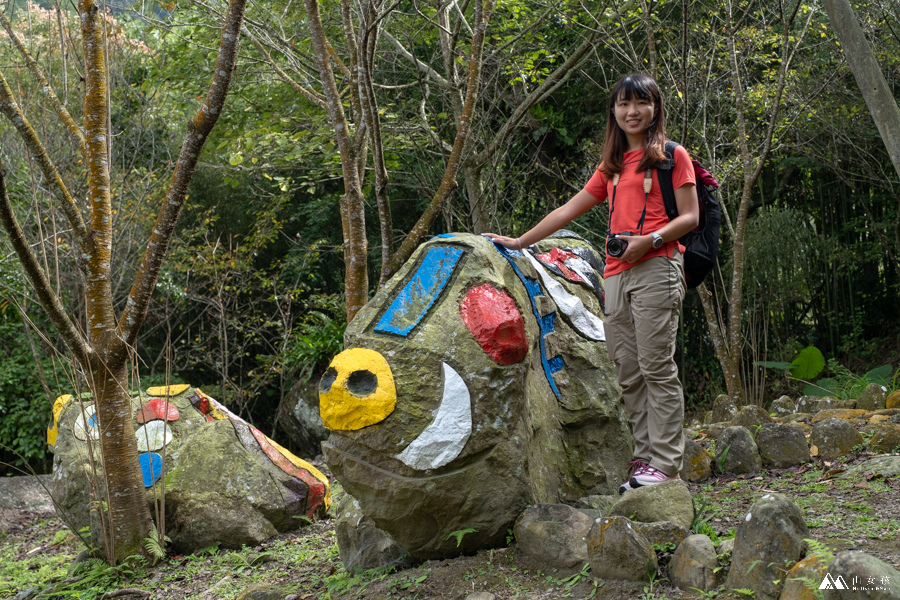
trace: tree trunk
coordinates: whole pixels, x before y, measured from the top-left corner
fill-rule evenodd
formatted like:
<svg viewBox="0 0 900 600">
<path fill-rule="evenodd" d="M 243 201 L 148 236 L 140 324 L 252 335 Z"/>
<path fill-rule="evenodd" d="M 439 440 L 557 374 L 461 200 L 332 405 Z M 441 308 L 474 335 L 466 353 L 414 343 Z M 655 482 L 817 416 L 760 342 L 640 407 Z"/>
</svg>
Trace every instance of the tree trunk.
<svg viewBox="0 0 900 600">
<path fill-rule="evenodd" d="M 482 166 L 466 162 L 463 167 L 463 172 L 470 211 L 471 229 L 472 232 L 479 233 L 491 230 L 490 223 L 494 215 L 490 214 L 484 195 L 484 190 L 482 176 Z"/>
<path fill-rule="evenodd" d="M 132 419 L 131 404 L 128 389 L 126 355 L 117 356 L 107 352 L 98 352 L 91 364 L 92 389 L 95 395 L 95 405 L 102 433 L 99 438 L 103 459 L 108 508 L 104 515 L 108 520 L 108 536 L 112 546 L 107 549 L 108 557 L 119 563 L 129 556 L 140 552 L 144 540 L 149 534 L 153 527 L 140 467 Z"/>
</svg>

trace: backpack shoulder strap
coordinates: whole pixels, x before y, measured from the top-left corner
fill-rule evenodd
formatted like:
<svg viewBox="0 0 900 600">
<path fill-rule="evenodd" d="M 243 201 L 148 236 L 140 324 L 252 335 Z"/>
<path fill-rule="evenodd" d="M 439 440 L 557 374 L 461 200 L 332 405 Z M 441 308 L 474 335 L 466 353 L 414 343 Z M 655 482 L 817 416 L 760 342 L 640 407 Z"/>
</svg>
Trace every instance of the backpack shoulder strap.
<svg viewBox="0 0 900 600">
<path fill-rule="evenodd" d="M 663 199 L 666 212 L 669 220 L 673 220 L 678 216 L 678 212 L 673 185 L 673 173 L 675 161 L 674 157 L 675 149 L 678 145 L 675 141 L 666 141 L 665 146 L 666 164 L 661 163 L 657 165 L 657 175 Z"/>
</svg>

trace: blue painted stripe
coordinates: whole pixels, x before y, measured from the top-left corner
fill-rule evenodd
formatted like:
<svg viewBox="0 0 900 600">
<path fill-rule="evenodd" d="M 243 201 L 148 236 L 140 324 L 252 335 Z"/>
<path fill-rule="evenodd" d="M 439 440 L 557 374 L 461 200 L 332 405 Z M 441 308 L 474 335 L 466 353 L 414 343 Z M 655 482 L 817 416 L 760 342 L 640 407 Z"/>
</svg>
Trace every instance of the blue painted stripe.
<svg viewBox="0 0 900 600">
<path fill-rule="evenodd" d="M 146 487 L 151 487 L 160 477 L 162 473 L 162 459 L 159 454 L 151 452 L 146 452 L 139 455 L 139 461 L 143 477 L 143 482 Z"/>
<path fill-rule="evenodd" d="M 423 319 L 437 299 L 447 283 L 463 253 L 462 249 L 449 246 L 435 246 L 430 248 L 413 276 L 398 294 L 376 325 L 373 331 L 405 336 Z"/>
<path fill-rule="evenodd" d="M 540 330 L 539 345 L 541 360 L 545 376 L 554 395 L 559 399 L 561 395 L 551 374 L 563 368 L 562 358 L 558 356 L 553 359 L 553 366 L 547 358 L 544 336 L 553 330 L 555 316 L 555 312 L 541 316 L 535 298 L 544 294 L 537 280 L 524 275 L 510 256 L 516 251 L 509 250 L 502 245 L 494 243 L 494 247 L 507 259 L 519 279 L 527 290 L 533 313 L 535 317 Z M 516 255 L 522 256 L 517 251 Z M 549 323 L 550 329 L 546 328 Z"/>
<path fill-rule="evenodd" d="M 450 233 L 447 233 L 443 234 L 438 234 L 433 237 L 437 238 L 453 238 L 456 236 L 455 235 Z"/>
</svg>

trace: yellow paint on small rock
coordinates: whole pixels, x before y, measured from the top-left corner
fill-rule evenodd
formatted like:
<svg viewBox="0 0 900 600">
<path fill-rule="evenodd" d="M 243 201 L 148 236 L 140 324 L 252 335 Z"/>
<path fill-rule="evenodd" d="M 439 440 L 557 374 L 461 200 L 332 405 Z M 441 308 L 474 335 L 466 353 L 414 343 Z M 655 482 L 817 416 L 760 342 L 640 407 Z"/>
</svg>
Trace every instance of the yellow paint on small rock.
<svg viewBox="0 0 900 600">
<path fill-rule="evenodd" d="M 60 396 L 55 400 L 52 411 L 52 422 L 47 432 L 47 438 L 49 446 L 55 446 L 58 435 L 58 422 L 60 414 L 68 401 L 72 399 L 72 394 L 66 394 L 61 396 Z"/>
<path fill-rule="evenodd" d="M 900 389 L 891 393 L 886 399 L 886 408 L 889 409 L 900 408 Z"/>
<path fill-rule="evenodd" d="M 191 386 L 188 384 L 177 384 L 179 385 L 159 386 L 147 388 L 146 393 L 151 396 L 160 396 L 167 397 L 176 396 L 187 390 Z"/>
<path fill-rule="evenodd" d="M 324 484 L 325 488 L 325 493 L 324 502 L 326 511 L 330 508 L 332 500 L 331 490 L 329 482 L 325 475 L 309 463 L 298 457 L 267 436 L 265 436 L 267 441 L 293 464 L 299 468 L 307 471 L 316 479 Z"/>
<path fill-rule="evenodd" d="M 830 409 L 820 411 L 810 420 L 813 424 L 829 418 L 840 418 L 846 420 L 863 417 L 866 413 L 866 411 L 861 409 Z"/>
<path fill-rule="evenodd" d="M 337 355 L 328 367 L 336 372 L 335 379 L 326 391 L 320 390 L 320 412 L 323 423 L 328 429 L 339 431 L 357 430 L 381 422 L 395 410 L 397 397 L 395 385 L 390 367 L 384 357 L 374 350 L 363 348 L 352 348 Z M 365 372 L 375 377 L 377 383 L 374 390 L 363 397 L 357 389 L 355 394 L 348 385 L 351 374 Z"/>
</svg>

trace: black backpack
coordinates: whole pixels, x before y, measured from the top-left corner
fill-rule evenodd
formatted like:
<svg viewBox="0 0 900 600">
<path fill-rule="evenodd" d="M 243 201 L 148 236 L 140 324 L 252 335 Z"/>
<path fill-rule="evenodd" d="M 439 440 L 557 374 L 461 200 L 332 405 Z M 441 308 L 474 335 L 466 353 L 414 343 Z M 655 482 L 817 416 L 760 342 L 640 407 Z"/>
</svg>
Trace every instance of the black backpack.
<svg viewBox="0 0 900 600">
<path fill-rule="evenodd" d="M 699 285 L 716 264 L 718 250 L 721 219 L 721 210 L 714 193 L 719 185 L 697 161 L 692 161 L 697 179 L 696 186 L 700 210 L 699 225 L 678 239 L 685 248 L 684 267 L 687 286 L 690 289 Z M 674 152 L 678 144 L 668 140 L 665 145 L 666 162 L 657 165 L 657 173 L 667 215 L 670 220 L 675 219 L 678 215 L 672 178 L 672 173 L 674 166 Z M 709 186 L 701 179 L 702 175 L 708 180 Z"/>
</svg>

